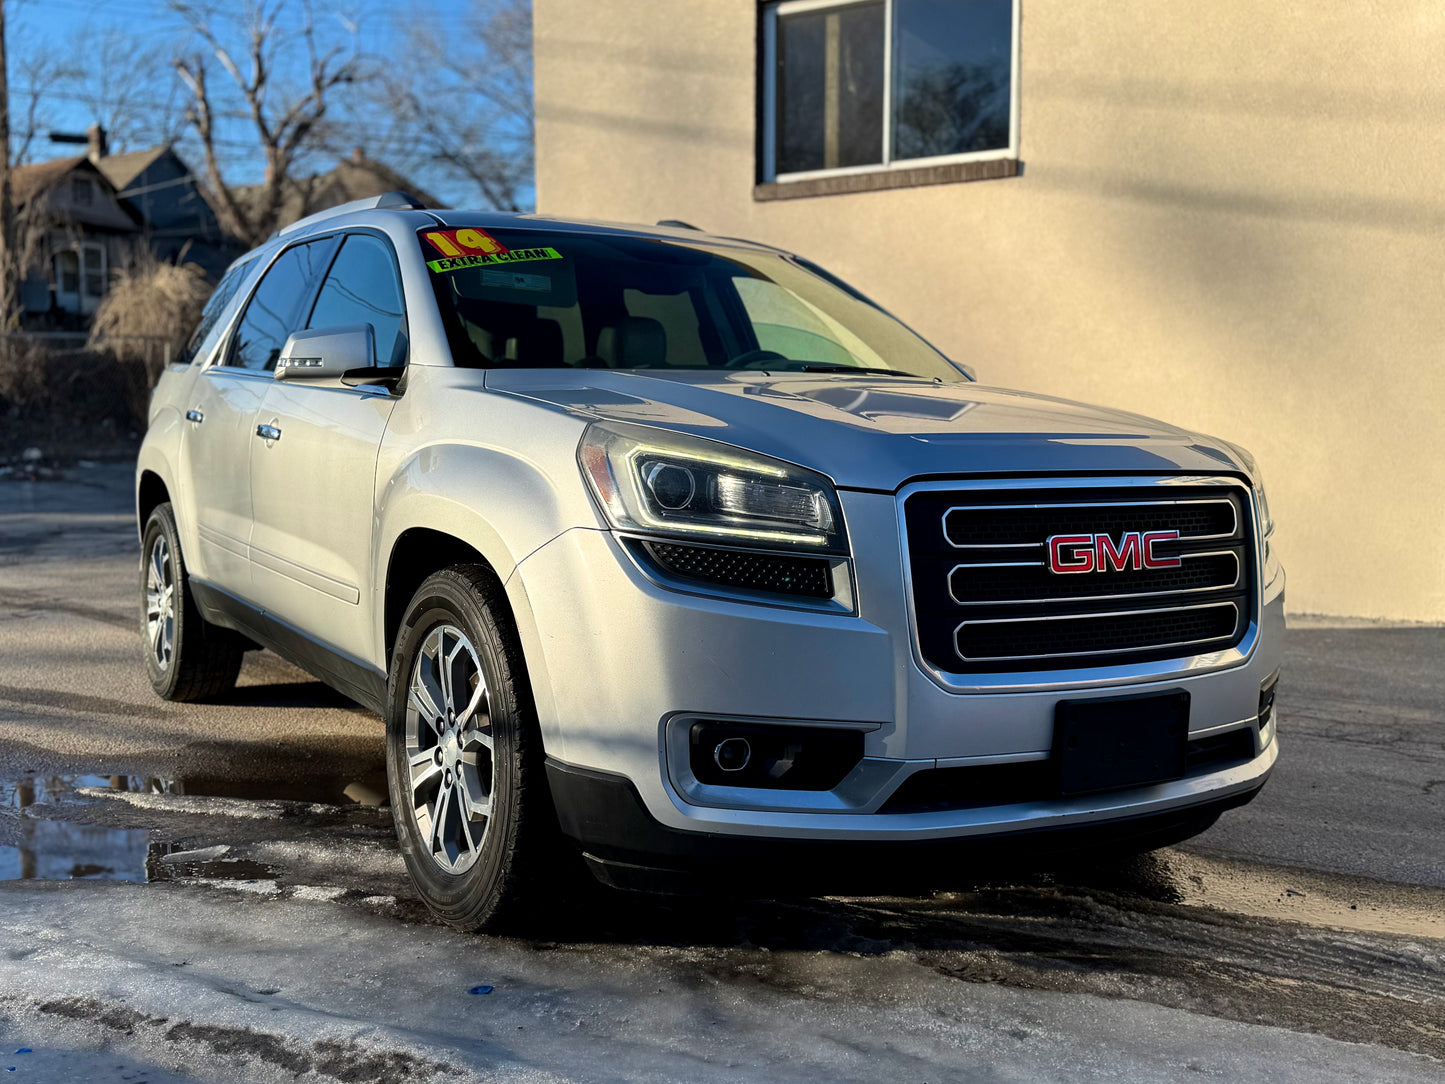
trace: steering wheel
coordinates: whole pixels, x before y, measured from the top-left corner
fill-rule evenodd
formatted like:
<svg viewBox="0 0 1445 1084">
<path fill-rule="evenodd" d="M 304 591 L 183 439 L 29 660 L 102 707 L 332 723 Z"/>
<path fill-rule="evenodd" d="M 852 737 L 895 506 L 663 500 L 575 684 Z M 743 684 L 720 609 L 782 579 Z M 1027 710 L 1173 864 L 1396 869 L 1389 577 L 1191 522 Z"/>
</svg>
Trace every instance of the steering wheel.
<svg viewBox="0 0 1445 1084">
<path fill-rule="evenodd" d="M 775 351 L 763 349 L 756 349 L 747 351 L 728 360 L 724 367 L 729 369 L 760 368 L 766 367 L 766 363 L 774 361 L 784 361 L 788 360 L 787 356 Z"/>
</svg>

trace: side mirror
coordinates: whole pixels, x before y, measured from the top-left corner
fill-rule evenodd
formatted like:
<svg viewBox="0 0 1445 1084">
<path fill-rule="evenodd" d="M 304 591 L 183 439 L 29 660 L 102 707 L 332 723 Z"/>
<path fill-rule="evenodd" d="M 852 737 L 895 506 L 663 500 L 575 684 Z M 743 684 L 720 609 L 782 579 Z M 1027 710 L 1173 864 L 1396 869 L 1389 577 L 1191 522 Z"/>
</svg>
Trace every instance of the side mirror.
<svg viewBox="0 0 1445 1084">
<path fill-rule="evenodd" d="M 369 367 L 374 364 L 374 330 L 369 323 L 295 332 L 289 336 L 276 363 L 274 377 L 278 380 L 319 379 L 337 379 L 350 370 Z"/>
</svg>

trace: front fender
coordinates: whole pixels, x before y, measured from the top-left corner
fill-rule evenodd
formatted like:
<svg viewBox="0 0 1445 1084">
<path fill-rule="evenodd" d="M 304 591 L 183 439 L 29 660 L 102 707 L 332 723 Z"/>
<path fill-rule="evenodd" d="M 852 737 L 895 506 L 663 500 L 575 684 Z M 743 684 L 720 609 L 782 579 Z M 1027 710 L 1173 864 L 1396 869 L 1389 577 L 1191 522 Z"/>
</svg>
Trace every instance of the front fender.
<svg viewBox="0 0 1445 1084">
<path fill-rule="evenodd" d="M 389 468 L 383 451 L 376 504 L 375 571 L 373 578 L 374 656 L 380 667 L 387 667 L 385 604 L 388 573 L 398 541 L 408 530 L 425 529 L 459 540 L 481 555 L 505 586 L 522 643 L 539 712 L 544 720 L 556 716 L 550 709 L 551 693 L 529 600 L 515 569 L 524 558 L 573 526 L 599 527 L 598 515 L 587 494 L 574 459 L 575 438 L 563 437 L 560 445 L 566 456 L 550 463 L 525 458 L 502 446 L 452 442 L 431 444 L 408 455 Z"/>
<path fill-rule="evenodd" d="M 136 510 L 138 535 L 143 533 L 145 525 L 141 513 L 142 482 L 147 473 L 156 476 L 164 485 L 174 507 L 183 550 L 188 562 L 198 551 L 193 515 L 181 507 L 184 496 L 179 485 L 179 471 L 183 422 L 179 410 L 165 405 L 154 413 L 137 457 L 134 485 L 134 506 Z"/>
</svg>

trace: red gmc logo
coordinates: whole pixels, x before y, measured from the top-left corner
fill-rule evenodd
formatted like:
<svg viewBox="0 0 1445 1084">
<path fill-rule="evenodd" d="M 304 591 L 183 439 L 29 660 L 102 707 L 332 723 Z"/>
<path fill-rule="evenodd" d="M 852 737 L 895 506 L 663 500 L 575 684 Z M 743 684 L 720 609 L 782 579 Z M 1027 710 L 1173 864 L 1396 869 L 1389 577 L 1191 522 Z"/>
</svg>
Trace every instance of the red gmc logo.
<svg viewBox="0 0 1445 1084">
<path fill-rule="evenodd" d="M 1145 532 L 1127 532 L 1121 535 L 1117 547 L 1110 535 L 1100 534 L 1056 535 L 1047 539 L 1050 570 L 1057 574 L 1073 574 L 1113 571 L 1175 568 L 1181 566 L 1181 558 L 1156 558 L 1153 547 L 1160 542 L 1178 540 L 1181 534 L 1176 530 Z"/>
</svg>

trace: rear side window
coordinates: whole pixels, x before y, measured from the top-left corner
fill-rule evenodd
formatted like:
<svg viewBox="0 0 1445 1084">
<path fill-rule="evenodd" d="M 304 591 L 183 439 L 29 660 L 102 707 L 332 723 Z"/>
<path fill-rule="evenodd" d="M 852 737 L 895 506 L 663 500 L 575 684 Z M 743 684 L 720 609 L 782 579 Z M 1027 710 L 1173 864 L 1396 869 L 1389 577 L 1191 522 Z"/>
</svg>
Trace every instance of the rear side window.
<svg viewBox="0 0 1445 1084">
<path fill-rule="evenodd" d="M 405 318 L 401 287 L 392 252 L 386 244 L 377 238 L 361 234 L 347 237 L 324 282 L 307 325 L 307 329 L 321 329 L 366 323 L 373 327 L 376 355 L 373 364 L 383 367 L 402 366 L 406 360 Z"/>
<path fill-rule="evenodd" d="M 303 328 L 306 308 L 336 246 L 335 238 L 326 238 L 287 249 L 272 263 L 246 306 L 240 321 L 228 364 L 252 370 L 263 371 L 273 369 L 286 340 L 292 332 Z"/>
<path fill-rule="evenodd" d="M 233 265 L 221 279 L 204 307 L 198 324 L 176 361 L 180 364 L 189 364 L 198 357 L 210 353 L 214 346 L 215 332 L 221 316 L 235 296 L 250 271 L 254 270 L 254 261 Z"/>
</svg>

